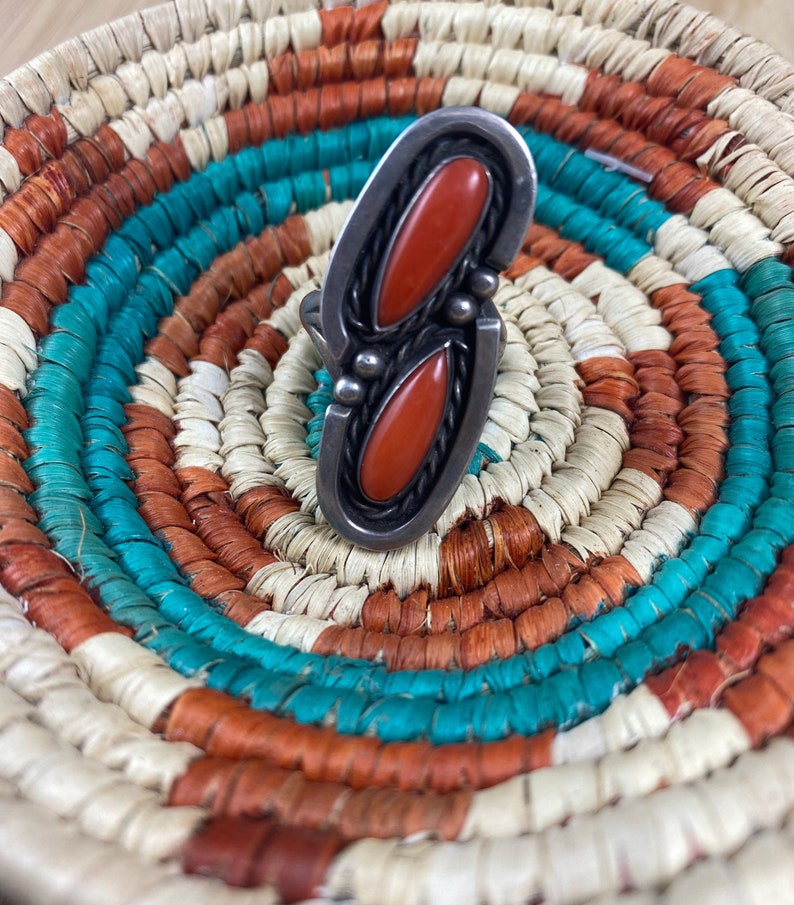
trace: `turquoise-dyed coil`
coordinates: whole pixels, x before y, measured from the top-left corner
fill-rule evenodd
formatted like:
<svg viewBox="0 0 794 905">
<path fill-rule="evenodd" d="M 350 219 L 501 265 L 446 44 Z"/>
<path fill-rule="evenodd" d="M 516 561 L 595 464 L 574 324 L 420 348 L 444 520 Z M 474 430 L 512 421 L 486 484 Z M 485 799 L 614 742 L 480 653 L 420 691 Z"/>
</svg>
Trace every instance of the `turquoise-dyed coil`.
<svg viewBox="0 0 794 905">
<path fill-rule="evenodd" d="M 85 285 L 70 289 L 68 304 L 57 309 L 25 402 L 33 424 L 25 436 L 33 452 L 25 466 L 37 488 L 30 497 L 59 553 L 76 564 L 117 621 L 135 629 L 137 639 L 185 675 L 205 675 L 208 686 L 250 699 L 251 705 L 318 725 L 333 711 L 339 732 L 374 734 L 387 741 L 427 737 L 436 743 L 501 738 L 513 732 L 531 734 L 550 726 L 567 727 L 603 710 L 617 693 L 629 689 L 686 649 L 706 648 L 744 600 L 758 593 L 780 550 L 794 539 L 791 472 L 794 459 L 794 425 L 790 403 L 793 293 L 790 269 L 772 260 L 759 262 L 742 275 L 726 269 L 691 286 L 711 315 L 728 365 L 730 445 L 718 499 L 678 557 L 660 565 L 651 581 L 618 608 L 600 614 L 541 648 L 469 670 L 388 671 L 382 664 L 305 653 L 249 635 L 190 589 L 138 512 L 125 459 L 124 410 L 146 340 L 156 334 L 158 322 L 218 255 L 290 214 L 319 207 L 330 193 L 334 201 L 354 197 L 391 141 L 413 120 L 376 119 L 331 132 L 270 142 L 216 162 L 129 217 L 88 266 Z M 521 132 L 533 152 L 541 180 L 536 219 L 604 258 L 608 266 L 625 275 L 651 251 L 655 232 L 671 215 L 641 187 L 556 140 L 523 127 Z M 331 390 L 320 378 L 306 443 L 319 442 L 321 404 Z"/>
</svg>

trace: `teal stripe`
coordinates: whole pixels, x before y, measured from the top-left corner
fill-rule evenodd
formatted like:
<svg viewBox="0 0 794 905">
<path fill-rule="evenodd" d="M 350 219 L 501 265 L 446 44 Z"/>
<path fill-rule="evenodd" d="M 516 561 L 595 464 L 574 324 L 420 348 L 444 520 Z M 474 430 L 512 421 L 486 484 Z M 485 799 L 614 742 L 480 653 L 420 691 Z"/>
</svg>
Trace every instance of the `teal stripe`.
<svg viewBox="0 0 794 905">
<path fill-rule="evenodd" d="M 307 408 L 311 411 L 313 416 L 307 423 L 307 437 L 306 441 L 312 458 L 318 459 L 323 426 L 327 409 L 333 402 L 333 381 L 327 370 L 323 368 L 315 372 L 314 376 L 317 382 L 317 389 L 308 395 L 306 401 Z"/>
<path fill-rule="evenodd" d="M 567 726 L 602 710 L 615 695 L 676 656 L 681 646 L 700 647 L 713 643 L 713 633 L 760 584 L 764 573 L 755 549 L 774 550 L 791 541 L 790 431 L 788 402 L 772 410 L 784 423 L 769 452 L 769 375 L 775 391 L 788 380 L 786 353 L 791 324 L 779 312 L 770 326 L 769 365 L 759 351 L 738 341 L 756 332 L 770 293 L 790 293 L 790 281 L 756 264 L 739 287 L 732 272 L 714 276 L 700 286 L 705 305 L 719 318 L 731 357 L 731 388 L 759 393 L 731 403 L 731 441 L 737 448 L 720 499 L 683 555 L 660 569 L 652 586 L 640 590 L 622 608 L 599 617 L 541 649 L 472 670 L 387 673 L 382 665 L 302 653 L 251 637 L 191 592 L 135 510 L 136 502 L 127 486 L 122 407 L 146 338 L 155 332 L 157 319 L 171 309 L 173 291 L 183 291 L 207 261 L 238 241 L 251 221 L 253 197 L 264 220 L 282 215 L 293 204 L 319 204 L 316 172 L 298 170 L 303 152 L 320 168 L 320 143 L 295 139 L 278 148 L 276 141 L 213 166 L 130 218 L 90 267 L 86 286 L 72 289 L 69 303 L 55 314 L 56 331 L 46 339 L 27 402 L 34 424 L 27 435 L 33 449 L 27 468 L 38 485 L 33 497 L 60 552 L 77 565 L 120 622 L 135 627 L 139 639 L 184 674 L 205 673 L 209 685 L 251 698 L 253 705 L 292 715 L 301 722 L 319 722 L 334 708 L 342 732 L 373 732 L 383 739 L 430 737 L 435 743 L 456 740 L 464 724 L 475 737 L 491 739 L 516 731 L 531 733 L 548 725 Z M 603 226 L 610 230 L 609 251 L 624 269 L 651 250 L 643 239 L 661 215 L 622 174 L 608 174 L 610 186 L 624 186 L 630 216 L 621 226 L 565 196 L 561 177 L 543 176 L 560 189 L 542 188 L 543 215 L 590 249 L 604 248 Z M 594 204 L 607 205 L 614 189 L 597 194 L 590 160 L 570 192 L 593 193 Z M 553 144 L 542 144 L 542 171 L 569 172 L 579 159 L 562 146 L 564 159 L 554 164 Z M 332 186 L 358 183 L 369 165 L 358 159 L 349 167 L 332 165 Z M 342 145 L 364 149 L 361 124 L 327 141 L 332 159 Z M 756 297 L 753 278 L 772 286 Z M 724 566 L 726 534 L 736 542 Z M 379 138 L 388 131 L 383 121 L 376 121 Z M 136 255 L 143 269 L 131 269 Z"/>
</svg>

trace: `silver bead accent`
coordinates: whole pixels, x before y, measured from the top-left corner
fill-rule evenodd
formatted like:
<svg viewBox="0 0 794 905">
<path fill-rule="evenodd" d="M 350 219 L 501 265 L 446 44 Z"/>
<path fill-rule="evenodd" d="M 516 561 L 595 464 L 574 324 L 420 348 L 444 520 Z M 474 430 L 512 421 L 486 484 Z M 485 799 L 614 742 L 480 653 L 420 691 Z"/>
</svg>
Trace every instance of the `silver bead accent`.
<svg viewBox="0 0 794 905">
<path fill-rule="evenodd" d="M 492 297 L 498 288 L 499 281 L 498 274 L 489 267 L 481 266 L 474 269 L 469 275 L 468 281 L 470 289 L 473 295 L 479 299 L 484 300 Z"/>
<path fill-rule="evenodd" d="M 364 387 L 360 381 L 354 377 L 343 375 L 334 383 L 334 397 L 335 401 L 344 406 L 355 406 L 360 404 L 363 400 L 365 396 L 365 392 Z"/>
<path fill-rule="evenodd" d="M 479 310 L 478 304 L 469 296 L 463 293 L 456 292 L 451 294 L 445 301 L 444 306 L 444 311 L 447 321 L 454 326 L 464 326 L 472 321 L 477 317 Z"/>
<path fill-rule="evenodd" d="M 382 376 L 385 371 L 386 363 L 380 352 L 374 349 L 363 349 L 355 355 L 353 362 L 353 369 L 356 374 L 363 379 L 368 380 L 372 380 Z"/>
</svg>

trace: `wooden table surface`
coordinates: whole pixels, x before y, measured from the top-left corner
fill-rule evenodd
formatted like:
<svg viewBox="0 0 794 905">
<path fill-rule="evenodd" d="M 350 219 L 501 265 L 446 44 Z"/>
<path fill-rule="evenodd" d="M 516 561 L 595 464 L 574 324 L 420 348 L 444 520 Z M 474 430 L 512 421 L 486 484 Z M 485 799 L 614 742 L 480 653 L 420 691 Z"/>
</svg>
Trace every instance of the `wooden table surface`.
<svg viewBox="0 0 794 905">
<path fill-rule="evenodd" d="M 101 24 L 152 4 L 153 0 L 62 0 L 0 0 L 0 20 L 3 24 L 3 45 L 0 49 L 0 73 L 6 74 L 39 53 L 70 37 Z M 790 60 L 794 61 L 794 16 L 792 12 L 792 0 L 695 0 L 694 5 L 709 10 L 758 38 L 765 40 Z"/>
</svg>

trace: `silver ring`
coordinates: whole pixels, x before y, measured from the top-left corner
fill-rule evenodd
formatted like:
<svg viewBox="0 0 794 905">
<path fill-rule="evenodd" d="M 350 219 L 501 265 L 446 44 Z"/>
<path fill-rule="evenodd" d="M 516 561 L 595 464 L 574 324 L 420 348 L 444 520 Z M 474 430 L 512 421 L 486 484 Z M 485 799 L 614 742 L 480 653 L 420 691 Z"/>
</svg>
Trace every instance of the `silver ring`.
<svg viewBox="0 0 794 905">
<path fill-rule="evenodd" d="M 506 121 L 477 107 L 445 108 L 420 119 L 393 144 L 367 182 L 334 247 L 322 290 L 307 294 L 301 306 L 301 319 L 334 383 L 334 400 L 325 413 L 317 472 L 317 494 L 322 513 L 341 536 L 369 549 L 386 550 L 406 545 L 430 529 L 442 513 L 466 473 L 481 436 L 491 401 L 504 339 L 504 325 L 491 298 L 498 286 L 498 273 L 510 265 L 522 243 L 532 217 L 538 180 L 527 145 Z"/>
</svg>

